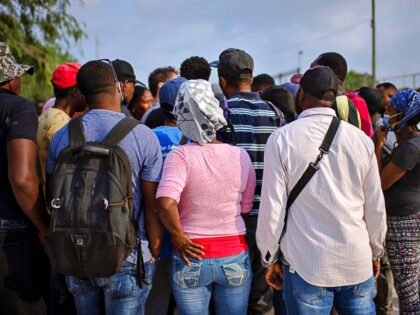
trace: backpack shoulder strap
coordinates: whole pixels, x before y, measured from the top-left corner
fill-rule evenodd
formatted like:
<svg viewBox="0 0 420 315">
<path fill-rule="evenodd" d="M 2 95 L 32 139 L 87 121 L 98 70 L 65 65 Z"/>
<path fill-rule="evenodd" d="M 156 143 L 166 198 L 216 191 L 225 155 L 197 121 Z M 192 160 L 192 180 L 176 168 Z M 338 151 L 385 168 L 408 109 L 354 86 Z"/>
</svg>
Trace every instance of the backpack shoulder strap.
<svg viewBox="0 0 420 315">
<path fill-rule="evenodd" d="M 102 142 L 102 146 L 103 145 L 111 147 L 115 146 L 131 131 L 140 123 L 135 119 L 131 117 L 125 117 L 115 125 L 109 133 Z"/>
<path fill-rule="evenodd" d="M 80 116 L 70 120 L 69 124 L 70 146 L 72 150 L 74 150 L 80 147 L 86 143 L 85 137 L 84 136 L 82 120 L 82 116 Z"/>
<path fill-rule="evenodd" d="M 275 118 L 274 118 L 278 127 L 285 125 L 285 120 L 283 112 L 276 106 L 272 103 L 268 101 L 263 101 L 266 103 L 267 103 L 274 112 L 275 114 Z"/>
</svg>

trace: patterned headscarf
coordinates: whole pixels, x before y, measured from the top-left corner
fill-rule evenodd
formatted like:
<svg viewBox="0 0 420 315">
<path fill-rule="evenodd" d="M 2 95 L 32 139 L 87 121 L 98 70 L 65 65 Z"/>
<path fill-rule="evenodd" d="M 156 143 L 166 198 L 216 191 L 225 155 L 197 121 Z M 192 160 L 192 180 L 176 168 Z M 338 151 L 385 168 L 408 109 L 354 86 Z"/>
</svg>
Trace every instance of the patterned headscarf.
<svg viewBox="0 0 420 315">
<path fill-rule="evenodd" d="M 208 81 L 202 80 L 189 80 L 181 85 L 174 108 L 173 113 L 177 119 L 177 124 L 184 136 L 201 145 L 212 141 L 216 136 L 216 131 L 220 129 L 227 124 L 223 114 L 223 110 L 220 108 L 218 100 L 213 93 L 211 85 Z"/>
<path fill-rule="evenodd" d="M 398 123 L 398 128 L 400 129 L 405 127 L 406 123 L 414 117 L 420 114 L 420 94 L 412 89 L 407 89 L 397 93 L 392 97 L 390 101 L 390 105 L 395 108 L 398 112 L 402 112 L 404 115 L 402 119 Z"/>
</svg>

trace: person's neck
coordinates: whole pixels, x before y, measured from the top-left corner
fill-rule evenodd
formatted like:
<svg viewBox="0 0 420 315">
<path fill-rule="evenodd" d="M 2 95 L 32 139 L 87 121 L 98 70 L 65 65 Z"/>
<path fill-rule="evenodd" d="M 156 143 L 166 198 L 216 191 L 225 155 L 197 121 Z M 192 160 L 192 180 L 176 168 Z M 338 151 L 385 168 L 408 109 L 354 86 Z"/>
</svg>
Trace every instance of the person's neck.
<svg viewBox="0 0 420 315">
<path fill-rule="evenodd" d="M 171 127 L 175 127 L 177 126 L 176 121 L 177 120 L 165 118 L 164 123 L 165 126 Z"/>
<path fill-rule="evenodd" d="M 207 143 L 209 144 L 220 144 L 223 142 L 218 141 L 216 138 L 211 141 Z"/>
<path fill-rule="evenodd" d="M 74 113 L 72 112 L 70 104 L 68 103 L 66 99 L 58 98 L 57 97 L 54 105 L 53 108 L 59 109 L 66 113 L 68 116 L 72 117 Z"/>
<path fill-rule="evenodd" d="M 305 105 L 303 108 L 303 110 L 318 108 L 331 108 L 331 104 L 327 105 L 328 104 L 315 104 L 315 105 L 311 103 L 312 104 Z"/>
<path fill-rule="evenodd" d="M 404 128 L 401 132 L 396 133 L 397 141 L 400 143 L 412 137 L 412 136 L 420 134 L 420 132 L 415 130 L 412 126 Z"/>
<path fill-rule="evenodd" d="M 89 107 L 91 110 L 94 109 L 106 110 L 116 112 L 121 112 L 121 105 L 119 104 L 112 104 L 105 102 L 101 102 L 99 103 L 93 104 L 89 104 Z"/>
<path fill-rule="evenodd" d="M 231 89 L 228 93 L 227 97 L 229 98 L 233 96 L 234 94 L 239 93 L 250 93 L 251 91 L 251 85 L 245 84 L 247 85 L 243 84 L 245 85 L 240 85 L 236 88 L 235 89 Z"/>
<path fill-rule="evenodd" d="M 12 89 L 9 83 L 2 85 L 0 85 L 0 88 L 16 95 L 18 95 L 18 93 Z"/>
</svg>

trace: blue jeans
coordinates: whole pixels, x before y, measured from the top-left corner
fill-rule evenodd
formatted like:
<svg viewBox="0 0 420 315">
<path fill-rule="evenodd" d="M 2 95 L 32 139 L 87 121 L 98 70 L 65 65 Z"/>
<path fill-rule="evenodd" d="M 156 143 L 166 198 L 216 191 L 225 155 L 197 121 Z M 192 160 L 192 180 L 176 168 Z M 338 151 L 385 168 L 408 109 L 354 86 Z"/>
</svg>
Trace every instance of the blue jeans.
<svg viewBox="0 0 420 315">
<path fill-rule="evenodd" d="M 180 315 L 205 315 L 209 313 L 209 302 L 212 295 L 213 297 L 216 314 L 242 315 L 246 314 L 252 278 L 252 273 L 248 251 L 246 251 L 238 255 L 221 258 L 207 259 L 200 261 L 191 258 L 191 268 L 186 265 L 178 253 L 174 253 L 171 268 L 171 279 L 173 292 Z"/>
<path fill-rule="evenodd" d="M 150 290 L 155 266 L 155 262 L 146 262 L 145 267 L 148 283 L 143 283 L 142 289 L 137 285 L 136 264 L 125 261 L 120 271 L 111 277 L 105 278 L 78 278 L 67 276 L 66 280 L 68 288 L 74 297 L 76 307 L 78 315 L 100 315 L 105 314 L 109 315 L 114 314 L 125 315 L 144 314 L 144 306 Z"/>
<path fill-rule="evenodd" d="M 366 315 L 375 314 L 375 305 L 373 301 L 374 284 L 375 282 L 373 276 L 364 282 L 355 285 L 336 287 L 320 287 L 309 284 L 298 275 L 296 271 L 291 272 L 289 266 L 283 265 L 284 272 L 283 289 L 283 296 L 286 306 L 287 314 L 292 314 L 329 315 L 334 303 L 334 305 L 340 315 L 352 314 L 357 315 Z"/>
</svg>

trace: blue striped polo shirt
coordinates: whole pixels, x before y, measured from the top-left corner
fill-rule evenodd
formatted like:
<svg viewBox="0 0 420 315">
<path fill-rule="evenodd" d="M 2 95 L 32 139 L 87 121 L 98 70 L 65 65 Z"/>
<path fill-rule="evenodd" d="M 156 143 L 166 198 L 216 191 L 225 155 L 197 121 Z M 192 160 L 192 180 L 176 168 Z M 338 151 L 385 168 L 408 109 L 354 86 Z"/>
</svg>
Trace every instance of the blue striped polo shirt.
<svg viewBox="0 0 420 315">
<path fill-rule="evenodd" d="M 256 172 L 256 187 L 253 208 L 250 213 L 251 216 L 256 216 L 258 213 L 260 200 L 264 161 L 264 152 L 266 143 L 271 133 L 277 129 L 276 113 L 268 103 L 260 99 L 259 94 L 250 92 L 238 92 L 231 96 L 227 101 L 228 107 L 228 119 L 231 120 L 235 134 L 236 141 L 236 145 L 246 150 L 251 159 Z M 225 143 L 232 143 L 232 136 L 230 128 L 226 128 L 218 134 L 218 139 Z"/>
</svg>

